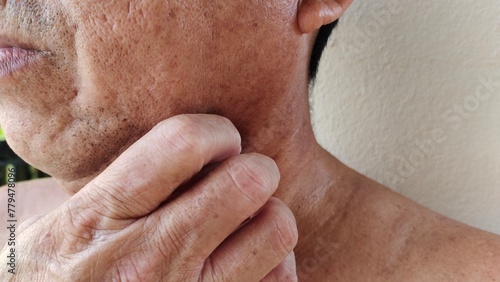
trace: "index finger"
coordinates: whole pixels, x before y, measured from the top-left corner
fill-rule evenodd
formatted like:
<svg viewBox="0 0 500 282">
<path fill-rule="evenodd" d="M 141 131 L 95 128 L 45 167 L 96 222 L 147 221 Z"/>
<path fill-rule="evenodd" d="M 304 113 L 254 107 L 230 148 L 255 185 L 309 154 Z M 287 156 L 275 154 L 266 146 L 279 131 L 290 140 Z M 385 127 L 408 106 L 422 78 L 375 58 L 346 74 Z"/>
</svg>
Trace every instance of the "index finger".
<svg viewBox="0 0 500 282">
<path fill-rule="evenodd" d="M 76 203 L 81 203 L 83 209 L 90 208 L 98 213 L 102 217 L 114 219 L 130 219 L 139 218 L 152 212 L 167 199 L 176 188 L 201 170 L 206 164 L 223 160 L 240 153 L 241 149 L 241 138 L 238 131 L 228 119 L 220 116 L 201 114 L 197 115 L 182 115 L 173 117 L 162 122 L 135 143 L 121 155 L 102 173 L 87 185 L 73 197 Z"/>
</svg>

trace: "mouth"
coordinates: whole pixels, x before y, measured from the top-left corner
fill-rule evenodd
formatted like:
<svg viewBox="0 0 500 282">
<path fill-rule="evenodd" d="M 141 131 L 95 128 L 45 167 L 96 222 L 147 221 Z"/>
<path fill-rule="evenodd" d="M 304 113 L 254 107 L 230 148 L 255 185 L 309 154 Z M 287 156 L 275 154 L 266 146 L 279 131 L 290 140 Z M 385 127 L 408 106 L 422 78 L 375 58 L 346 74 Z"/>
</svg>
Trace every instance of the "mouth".
<svg viewBox="0 0 500 282">
<path fill-rule="evenodd" d="M 24 70 L 44 57 L 51 53 L 47 51 L 42 51 L 30 49 L 25 49 L 17 47 L 0 47 L 0 78 L 2 78 L 20 71 Z"/>
<path fill-rule="evenodd" d="M 45 57 L 51 54 L 47 51 L 38 50 L 26 44 L 14 42 L 1 36 L 0 37 L 0 79 L 4 78 L 8 76 L 27 69 L 34 64 Z"/>
</svg>

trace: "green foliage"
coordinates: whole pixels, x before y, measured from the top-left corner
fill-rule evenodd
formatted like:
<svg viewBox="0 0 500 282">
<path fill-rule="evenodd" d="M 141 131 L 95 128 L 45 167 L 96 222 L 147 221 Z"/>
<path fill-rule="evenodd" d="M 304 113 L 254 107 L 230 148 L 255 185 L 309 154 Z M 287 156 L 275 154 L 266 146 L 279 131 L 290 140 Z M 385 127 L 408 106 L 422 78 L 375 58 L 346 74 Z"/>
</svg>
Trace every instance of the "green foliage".
<svg viewBox="0 0 500 282">
<path fill-rule="evenodd" d="M 0 126 L 0 142 L 3 141 L 5 141 L 5 137 L 2 129 Z"/>
</svg>

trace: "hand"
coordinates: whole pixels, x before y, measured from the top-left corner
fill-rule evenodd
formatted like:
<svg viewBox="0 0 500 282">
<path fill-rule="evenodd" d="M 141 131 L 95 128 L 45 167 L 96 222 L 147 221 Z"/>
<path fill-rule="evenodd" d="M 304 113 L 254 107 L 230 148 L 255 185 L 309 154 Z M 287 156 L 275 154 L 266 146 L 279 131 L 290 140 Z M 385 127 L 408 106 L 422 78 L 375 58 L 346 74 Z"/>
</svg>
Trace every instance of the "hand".
<svg viewBox="0 0 500 282">
<path fill-rule="evenodd" d="M 103 172 L 58 209 L 47 215 L 26 223 L 18 234 L 16 243 L 17 257 L 16 275 L 0 274 L 23 281 L 101 281 L 105 280 L 136 281 L 255 281 L 262 279 L 280 281 L 296 281 L 294 251 L 298 236 L 293 214 L 280 200 L 271 197 L 278 185 L 279 173 L 276 165 L 270 158 L 257 154 L 240 154 L 240 136 L 231 122 L 221 116 L 205 115 L 183 115 L 171 118 L 159 124 L 122 154 Z M 174 190 L 185 184 L 206 165 L 221 161 L 219 166 L 181 193 L 172 197 Z M 7 252 L 5 247 L 0 256 L 5 257 Z M 245 225 L 239 225 L 253 215 Z"/>
</svg>

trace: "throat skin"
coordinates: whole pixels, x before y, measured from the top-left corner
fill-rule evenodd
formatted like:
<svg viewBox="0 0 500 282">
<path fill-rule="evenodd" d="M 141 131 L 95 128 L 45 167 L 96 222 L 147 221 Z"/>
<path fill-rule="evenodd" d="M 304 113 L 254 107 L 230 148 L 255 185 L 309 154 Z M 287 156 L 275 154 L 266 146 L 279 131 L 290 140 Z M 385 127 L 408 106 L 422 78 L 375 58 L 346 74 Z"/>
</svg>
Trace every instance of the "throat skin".
<svg viewBox="0 0 500 282">
<path fill-rule="evenodd" d="M 299 239 L 295 251 L 299 281 L 363 281 L 370 276 L 376 281 L 403 281 L 408 279 L 417 281 L 469 279 L 482 280 L 497 277 L 499 273 L 496 266 L 500 265 L 500 242 L 499 237 L 444 217 L 394 192 L 388 188 L 351 169 L 322 148 L 316 141 L 311 125 L 307 97 L 308 88 L 306 80 L 301 82 L 274 104 L 259 108 L 252 108 L 253 113 L 238 116 L 253 117 L 247 120 L 232 119 L 242 135 L 243 153 L 256 152 L 272 157 L 279 167 L 281 178 L 279 186 L 274 196 L 286 203 L 296 218 L 299 234 Z M 465 258 L 461 252 L 468 252 L 469 256 Z"/>
<path fill-rule="evenodd" d="M 299 234 L 299 240 L 295 251 L 298 275 L 301 281 L 319 279 L 325 279 L 331 275 L 327 272 L 317 277 L 318 270 L 329 268 L 334 258 L 339 239 L 335 236 L 337 229 L 345 229 L 337 226 L 341 224 L 352 201 L 361 186 L 370 181 L 347 167 L 320 146 L 315 138 L 310 119 L 308 97 L 308 82 L 304 80 L 295 80 L 294 86 L 287 89 L 280 89 L 282 97 L 275 98 L 274 103 L 263 104 L 261 108 L 252 107 L 250 112 L 239 112 L 236 116 L 218 111 L 214 113 L 226 116 L 235 124 L 242 136 L 242 153 L 256 152 L 273 158 L 279 168 L 281 176 L 280 184 L 274 196 L 283 201 L 294 213 L 297 223 Z"/>
</svg>

